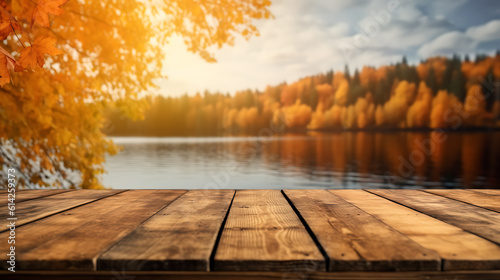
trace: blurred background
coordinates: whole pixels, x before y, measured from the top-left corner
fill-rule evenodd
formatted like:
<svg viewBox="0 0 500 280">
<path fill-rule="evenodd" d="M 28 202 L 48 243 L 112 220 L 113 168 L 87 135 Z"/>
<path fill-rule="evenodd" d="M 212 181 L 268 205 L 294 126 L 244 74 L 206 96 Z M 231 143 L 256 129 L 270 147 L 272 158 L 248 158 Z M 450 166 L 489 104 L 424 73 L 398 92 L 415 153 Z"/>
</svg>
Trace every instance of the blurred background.
<svg viewBox="0 0 500 280">
<path fill-rule="evenodd" d="M 500 95 L 500 5 L 495 1 L 306 1 L 276 1 L 269 6 L 274 19 L 255 22 L 261 35 L 247 41 L 239 37 L 233 46 L 216 50 L 217 63 L 209 63 L 185 50 L 181 39 L 174 36 L 167 46 L 164 71 L 169 79 L 158 79 L 156 92 L 141 99 L 146 105 L 143 121 L 132 121 L 112 109 L 107 112 L 107 121 L 103 131 L 124 148 L 122 152 L 107 159 L 103 185 L 115 188 L 500 188 Z"/>
<path fill-rule="evenodd" d="M 306 1 L 292 0 L 182 0 L 148 1 L 59 0 L 51 2 L 0 1 L 0 185 L 21 188 L 396 188 L 500 188 L 500 2 L 489 0 L 463 0 L 423 1 L 401 0 Z M 17 175 L 13 183 L 7 171 Z"/>
</svg>

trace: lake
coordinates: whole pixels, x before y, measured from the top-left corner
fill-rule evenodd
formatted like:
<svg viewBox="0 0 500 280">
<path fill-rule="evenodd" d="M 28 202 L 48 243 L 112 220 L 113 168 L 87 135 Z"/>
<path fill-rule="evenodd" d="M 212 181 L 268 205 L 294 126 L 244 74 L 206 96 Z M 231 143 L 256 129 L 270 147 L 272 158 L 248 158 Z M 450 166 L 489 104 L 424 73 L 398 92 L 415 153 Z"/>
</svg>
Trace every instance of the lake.
<svg viewBox="0 0 500 280">
<path fill-rule="evenodd" d="M 117 189 L 128 188 L 136 189 L 171 188 L 228 188 L 235 189 L 286 188 L 295 189 L 320 188 L 500 188 L 500 132 L 357 132 L 290 134 L 266 137 L 167 137 L 163 138 L 141 137 L 113 137 L 113 141 L 124 148 L 118 155 L 108 157 L 105 166 L 108 172 L 102 178 L 104 186 Z"/>
</svg>

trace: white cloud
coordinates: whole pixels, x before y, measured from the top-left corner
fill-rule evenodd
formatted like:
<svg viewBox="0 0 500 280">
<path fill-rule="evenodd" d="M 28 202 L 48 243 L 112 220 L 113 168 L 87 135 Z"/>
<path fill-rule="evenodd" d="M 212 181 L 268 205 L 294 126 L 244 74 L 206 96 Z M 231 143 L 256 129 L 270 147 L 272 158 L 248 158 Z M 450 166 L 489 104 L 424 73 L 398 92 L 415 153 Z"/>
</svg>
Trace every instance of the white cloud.
<svg viewBox="0 0 500 280">
<path fill-rule="evenodd" d="M 499 40 L 500 38 L 500 20 L 493 20 L 483 25 L 468 28 L 466 32 L 466 35 L 479 41 L 484 42 L 488 41 Z"/>
<path fill-rule="evenodd" d="M 348 34 L 349 30 L 349 26 L 348 24 L 344 22 L 341 22 L 337 24 L 328 28 L 327 31 L 328 31 L 328 35 L 334 37 L 340 37 L 345 36 Z"/>
<path fill-rule="evenodd" d="M 480 43 L 491 41 L 500 40 L 500 20 L 493 20 L 483 25 L 470 27 L 464 32 L 454 31 L 443 34 L 431 42 L 424 44 L 418 51 L 418 53 L 421 57 L 425 57 L 437 55 L 449 55 L 455 53 L 471 53 L 475 51 Z"/>
<path fill-rule="evenodd" d="M 262 90 L 268 85 L 275 85 L 285 80 L 291 82 L 308 75 L 312 75 L 332 69 L 341 71 L 347 63 L 339 46 L 343 41 L 352 44 L 353 37 L 360 32 L 359 24 L 371 19 L 381 10 L 387 9 L 387 1 L 383 0 L 368 1 L 364 0 L 350 1 L 314 0 L 274 0 L 271 9 L 276 19 L 255 22 L 262 36 L 252 38 L 248 41 L 238 38 L 233 47 L 225 47 L 214 52 L 218 62 L 213 64 L 207 63 L 197 56 L 186 51 L 181 39 L 174 38 L 169 46 L 165 47 L 166 56 L 164 72 L 170 79 L 157 81 L 161 89 L 157 92 L 169 95 L 202 92 L 206 89 L 212 91 L 233 92 L 248 88 L 257 88 Z M 349 61 L 351 71 L 366 65 L 378 66 L 399 61 L 404 54 L 417 59 L 419 55 L 423 58 L 433 55 L 445 55 L 453 53 L 475 52 L 480 42 L 491 40 L 500 40 L 500 21 L 493 18 L 486 24 L 469 28 L 466 32 L 454 25 L 449 15 L 455 15 L 457 10 L 464 12 L 464 0 L 457 1 L 401 0 L 400 14 L 392 14 L 390 24 L 381 27 L 377 36 L 373 36 L 368 44 L 359 50 L 359 54 Z M 475 13 L 469 17 L 483 17 L 485 13 Z"/>
<path fill-rule="evenodd" d="M 401 21 L 412 22 L 418 21 L 420 18 L 424 16 L 424 15 L 421 10 L 414 6 L 408 6 L 401 8 L 401 10 L 399 14 L 398 12 L 398 17 Z"/>
<path fill-rule="evenodd" d="M 422 57 L 427 57 L 437 55 L 449 55 L 455 53 L 467 53 L 472 51 L 478 46 L 478 42 L 461 32 L 453 31 L 443 34 L 431 42 L 424 45 L 418 50 L 418 54 Z"/>
</svg>

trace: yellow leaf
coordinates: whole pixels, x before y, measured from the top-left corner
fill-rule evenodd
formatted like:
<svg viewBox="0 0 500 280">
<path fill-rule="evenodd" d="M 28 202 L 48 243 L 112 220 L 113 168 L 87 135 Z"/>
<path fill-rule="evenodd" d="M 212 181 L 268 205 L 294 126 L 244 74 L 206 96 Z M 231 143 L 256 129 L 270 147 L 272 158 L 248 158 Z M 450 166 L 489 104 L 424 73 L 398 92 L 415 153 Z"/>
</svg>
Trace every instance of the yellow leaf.
<svg viewBox="0 0 500 280">
<path fill-rule="evenodd" d="M 59 6 L 64 4 L 69 0 L 39 0 L 35 3 L 37 4 L 34 10 L 32 18 L 32 26 L 34 22 L 35 22 L 44 27 L 49 27 L 49 22 L 48 15 L 49 13 L 55 15 L 61 15 L 63 11 Z"/>
<path fill-rule="evenodd" d="M 44 64 L 44 55 L 46 54 L 53 55 L 57 55 L 63 53 L 53 45 L 56 43 L 57 39 L 53 37 L 40 37 L 35 40 L 32 46 L 24 48 L 21 52 L 20 59 L 19 57 L 19 62 L 23 68 L 29 68 L 33 69 L 37 64 L 42 68 Z"/>
</svg>

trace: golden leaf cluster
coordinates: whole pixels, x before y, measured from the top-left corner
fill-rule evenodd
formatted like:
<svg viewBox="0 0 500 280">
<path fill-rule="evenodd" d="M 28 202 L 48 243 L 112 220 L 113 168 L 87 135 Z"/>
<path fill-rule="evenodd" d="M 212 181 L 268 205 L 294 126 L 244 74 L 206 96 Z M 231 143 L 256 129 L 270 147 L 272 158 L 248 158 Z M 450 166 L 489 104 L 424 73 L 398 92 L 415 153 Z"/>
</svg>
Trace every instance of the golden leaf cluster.
<svg viewBox="0 0 500 280">
<path fill-rule="evenodd" d="M 163 47 L 173 35 L 183 37 L 188 49 L 209 61 L 215 61 L 211 51 L 226 44 L 232 44 L 238 33 L 246 38 L 259 34 L 252 21 L 270 17 L 269 0 L 167 0 L 163 1 L 137 0 L 118 1 L 82 0 L 28 0 L 0 1 L 0 136 L 0 182 L 7 180 L 3 176 L 5 168 L 16 168 L 21 176 L 19 186 L 48 186 L 94 188 L 101 187 L 99 175 L 104 172 L 103 165 L 106 154 L 116 153 L 118 148 L 101 131 L 105 123 L 104 110 L 112 110 L 127 118 L 141 118 L 143 107 L 137 97 L 155 87 L 154 80 L 162 76 Z"/>
</svg>

